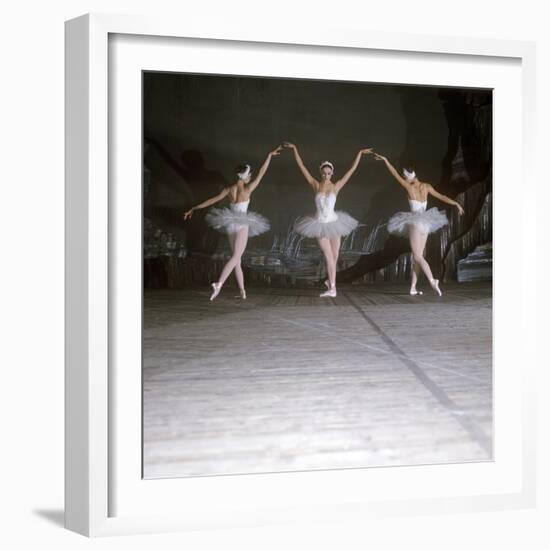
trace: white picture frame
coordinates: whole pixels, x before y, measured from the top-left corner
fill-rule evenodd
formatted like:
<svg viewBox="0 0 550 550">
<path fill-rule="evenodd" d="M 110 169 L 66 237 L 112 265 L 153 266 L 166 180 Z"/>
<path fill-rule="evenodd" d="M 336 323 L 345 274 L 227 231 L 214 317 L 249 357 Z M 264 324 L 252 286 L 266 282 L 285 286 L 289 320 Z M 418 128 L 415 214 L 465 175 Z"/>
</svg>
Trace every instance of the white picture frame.
<svg viewBox="0 0 550 550">
<path fill-rule="evenodd" d="M 522 251 L 522 261 L 534 266 L 534 250 L 526 235 L 534 229 L 535 219 L 521 214 L 529 208 L 526 200 L 497 193 L 519 177 L 529 186 L 533 169 L 535 62 L 535 44 L 527 42 L 395 34 L 341 29 L 320 33 L 316 29 L 259 27 L 240 29 L 175 21 L 166 18 L 89 14 L 66 22 L 66 375 L 65 526 L 86 536 L 99 536 L 299 522 L 358 520 L 368 517 L 521 508 L 535 506 L 535 369 L 533 295 L 525 274 L 515 272 L 514 295 L 506 295 L 507 280 L 499 241 Z M 122 175 L 141 178 L 141 163 L 134 163 L 141 137 L 135 115 L 141 91 L 135 80 L 140 70 L 188 70 L 197 71 L 202 63 L 219 63 L 222 49 L 227 72 L 238 71 L 244 56 L 250 64 L 246 74 L 257 74 L 266 55 L 273 55 L 270 74 L 314 76 L 332 55 L 343 61 L 358 55 L 377 75 L 374 81 L 463 85 L 484 83 L 495 88 L 495 196 L 495 364 L 497 371 L 495 395 L 495 460 L 490 463 L 403 467 L 155 480 L 142 480 L 137 474 L 140 413 L 140 379 L 134 363 L 140 355 L 136 314 L 142 306 L 135 299 L 140 270 L 135 247 L 126 254 L 115 244 L 141 215 L 137 196 L 111 183 Z M 514 207 L 523 231 L 514 231 L 502 216 Z M 137 278 L 123 289 L 115 283 L 125 270 Z M 116 99 L 123 86 L 128 87 L 124 108 Z M 303 57 L 308 64 L 292 67 L 288 60 Z M 342 77 L 331 64 L 331 78 Z M 285 58 L 284 70 L 276 61 L 277 56 Z M 509 148 L 522 153 L 510 159 Z M 376 56 L 384 55 L 384 68 Z M 126 215 L 119 207 L 124 199 Z M 211 64 L 204 72 L 216 70 Z"/>
</svg>

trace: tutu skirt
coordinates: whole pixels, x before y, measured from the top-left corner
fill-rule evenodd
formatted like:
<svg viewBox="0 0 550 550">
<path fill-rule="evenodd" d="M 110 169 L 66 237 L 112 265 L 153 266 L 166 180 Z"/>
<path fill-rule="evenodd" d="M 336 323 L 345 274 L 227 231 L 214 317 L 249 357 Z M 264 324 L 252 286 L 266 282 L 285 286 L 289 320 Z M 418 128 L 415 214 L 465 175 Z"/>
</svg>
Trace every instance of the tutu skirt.
<svg viewBox="0 0 550 550">
<path fill-rule="evenodd" d="M 297 220 L 294 225 L 294 230 L 301 235 L 310 238 L 330 238 L 342 236 L 346 236 L 358 227 L 358 221 L 344 211 L 336 211 L 337 218 L 333 221 L 325 222 L 320 221 L 316 216 L 305 216 Z"/>
<path fill-rule="evenodd" d="M 410 226 L 415 226 L 424 233 L 431 233 L 436 231 L 448 223 L 445 212 L 441 211 L 434 207 L 426 211 L 408 212 L 398 212 L 389 219 L 387 227 L 389 233 L 404 236 L 408 236 Z"/>
<path fill-rule="evenodd" d="M 270 227 L 269 221 L 263 216 L 257 213 L 251 211 L 247 212 L 239 212 L 226 208 L 211 208 L 205 217 L 205 220 L 210 226 L 219 231 L 228 234 L 236 233 L 241 228 L 248 226 L 249 230 L 248 236 L 252 237 L 268 231 Z"/>
</svg>

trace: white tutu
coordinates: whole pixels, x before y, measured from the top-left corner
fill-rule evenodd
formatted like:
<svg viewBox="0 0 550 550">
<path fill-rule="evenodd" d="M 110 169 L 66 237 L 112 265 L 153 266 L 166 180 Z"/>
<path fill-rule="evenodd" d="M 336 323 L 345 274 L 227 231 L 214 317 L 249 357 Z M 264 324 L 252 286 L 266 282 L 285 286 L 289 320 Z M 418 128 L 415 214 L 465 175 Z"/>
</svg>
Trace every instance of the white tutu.
<svg viewBox="0 0 550 550">
<path fill-rule="evenodd" d="M 297 220 L 294 225 L 294 230 L 301 235 L 310 238 L 330 238 L 349 235 L 358 225 L 358 221 L 344 211 L 334 211 L 336 199 L 336 194 L 332 192 L 328 194 L 317 193 L 315 197 L 315 203 L 317 208 L 317 212 L 315 216 L 305 216 Z"/>
<path fill-rule="evenodd" d="M 205 217 L 205 221 L 212 227 L 219 231 L 229 234 L 235 233 L 240 229 L 247 226 L 249 229 L 248 236 L 252 237 L 268 231 L 270 227 L 269 221 L 263 216 L 257 213 L 247 211 L 249 201 L 243 201 L 231 204 L 229 208 L 211 208 Z"/>
<path fill-rule="evenodd" d="M 408 235 L 410 226 L 414 225 L 424 233 L 431 233 L 436 231 L 448 223 L 447 217 L 444 211 L 441 211 L 434 207 L 426 210 L 427 201 L 419 201 L 408 199 L 411 207 L 411 212 L 399 212 L 393 215 L 389 220 L 387 226 L 388 232 L 397 235 L 404 236 Z"/>
<path fill-rule="evenodd" d="M 322 221 L 318 218 L 313 216 L 305 216 L 298 219 L 294 225 L 294 230 L 298 233 L 306 237 L 315 238 L 323 238 L 321 237 L 331 238 L 341 236 L 346 236 L 358 227 L 358 221 L 344 211 L 335 211 L 334 213 L 337 217 L 335 221 L 326 222 Z"/>
</svg>

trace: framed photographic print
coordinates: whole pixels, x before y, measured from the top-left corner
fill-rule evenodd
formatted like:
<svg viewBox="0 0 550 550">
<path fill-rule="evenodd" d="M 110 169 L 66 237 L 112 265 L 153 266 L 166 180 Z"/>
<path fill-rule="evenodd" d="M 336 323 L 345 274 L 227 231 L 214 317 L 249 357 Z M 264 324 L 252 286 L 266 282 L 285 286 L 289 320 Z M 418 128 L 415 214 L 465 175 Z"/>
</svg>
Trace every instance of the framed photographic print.
<svg viewBox="0 0 550 550">
<path fill-rule="evenodd" d="M 88 15 L 66 22 L 66 527 L 88 536 L 314 521 L 339 521 L 391 515 L 526 507 L 534 502 L 534 336 L 533 293 L 524 274 L 509 271 L 508 249 L 531 255 L 526 199 L 511 194 L 514 181 L 530 182 L 534 108 L 534 47 L 532 43 L 384 34 L 340 29 L 321 35 L 291 29 L 230 29 L 131 16 Z"/>
</svg>

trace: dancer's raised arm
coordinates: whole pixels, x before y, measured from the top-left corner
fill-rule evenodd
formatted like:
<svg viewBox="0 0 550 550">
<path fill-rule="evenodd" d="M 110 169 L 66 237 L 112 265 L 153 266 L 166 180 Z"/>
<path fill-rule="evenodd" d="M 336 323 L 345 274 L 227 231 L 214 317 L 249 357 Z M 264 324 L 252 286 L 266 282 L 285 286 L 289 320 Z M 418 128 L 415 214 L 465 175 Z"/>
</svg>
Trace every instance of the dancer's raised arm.
<svg viewBox="0 0 550 550">
<path fill-rule="evenodd" d="M 297 147 L 293 144 L 289 142 L 283 142 L 283 147 L 289 148 L 293 150 L 295 159 L 300 169 L 306 180 L 312 187 L 316 192 L 318 184 L 318 181 L 313 178 L 310 173 L 305 166 L 298 152 Z"/>
<path fill-rule="evenodd" d="M 228 195 L 230 187 L 226 187 L 228 188 L 223 189 L 219 194 L 193 207 L 189 210 L 185 212 L 183 216 L 185 220 L 191 218 L 193 211 L 200 209 L 205 208 L 214 204 L 220 201 Z"/>
<path fill-rule="evenodd" d="M 269 152 L 264 162 L 260 168 L 256 177 L 253 181 L 249 183 L 247 187 L 250 193 L 254 191 L 259 184 L 266 172 L 271 160 L 272 156 L 278 155 L 282 149 L 282 145 L 279 145 L 277 148 Z"/>
<path fill-rule="evenodd" d="M 374 152 L 374 156 L 376 160 L 380 160 L 384 162 L 389 171 L 393 176 L 407 191 L 410 187 L 410 183 L 400 175 L 394 167 L 388 160 L 387 158 L 379 154 L 375 153 Z"/>
<path fill-rule="evenodd" d="M 335 183 L 336 191 L 337 192 L 346 184 L 357 168 L 362 155 L 366 154 L 370 154 L 372 152 L 372 148 L 366 148 L 360 150 L 357 154 L 349 170 L 345 173 L 343 177 L 341 178 Z"/>
<path fill-rule="evenodd" d="M 456 201 L 436 191 L 431 184 L 424 184 L 429 194 L 448 204 L 455 206 L 458 210 L 460 215 L 464 214 L 463 207 Z"/>
</svg>

